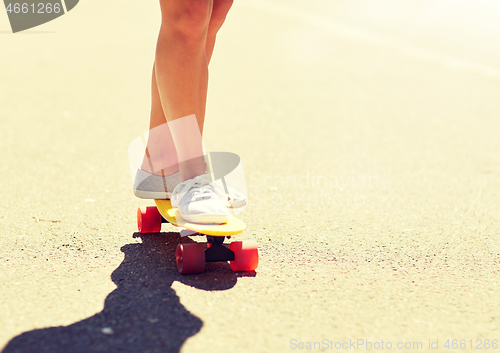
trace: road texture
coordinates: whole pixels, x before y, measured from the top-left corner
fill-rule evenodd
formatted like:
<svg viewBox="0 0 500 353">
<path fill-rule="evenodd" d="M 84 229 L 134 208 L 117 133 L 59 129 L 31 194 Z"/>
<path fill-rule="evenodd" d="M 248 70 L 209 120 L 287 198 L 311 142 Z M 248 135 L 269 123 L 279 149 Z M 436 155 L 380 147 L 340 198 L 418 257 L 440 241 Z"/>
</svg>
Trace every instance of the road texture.
<svg viewBox="0 0 500 353">
<path fill-rule="evenodd" d="M 500 51 L 499 6 L 490 1 L 333 1 L 237 0 L 220 35 L 212 64 L 205 142 L 210 151 L 232 151 L 242 156 L 251 204 L 241 216 L 249 228 L 237 239 L 254 239 L 259 243 L 260 263 L 256 273 L 232 273 L 228 264 L 208 264 L 206 274 L 179 276 L 174 267 L 175 244 L 198 239 L 181 239 L 175 227 L 165 225 L 160 235 L 136 234 L 135 209 L 149 202 L 134 198 L 127 160 L 127 145 L 148 127 L 150 76 L 159 21 L 158 3 L 85 0 L 65 16 L 25 32 L 11 34 L 6 14 L 0 10 L 0 148 L 2 152 L 0 199 L 0 349 L 4 352 L 228 352 L 365 351 L 382 347 L 396 351 L 434 351 L 460 351 L 493 350 L 500 337 L 500 181 Z"/>
</svg>

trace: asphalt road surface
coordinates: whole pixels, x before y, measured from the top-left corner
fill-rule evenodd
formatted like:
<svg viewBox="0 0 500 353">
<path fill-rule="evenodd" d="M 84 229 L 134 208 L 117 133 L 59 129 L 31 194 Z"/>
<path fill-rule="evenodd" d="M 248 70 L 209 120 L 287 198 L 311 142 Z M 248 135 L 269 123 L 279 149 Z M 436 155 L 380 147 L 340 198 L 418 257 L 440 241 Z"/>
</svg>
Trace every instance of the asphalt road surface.
<svg viewBox="0 0 500 353">
<path fill-rule="evenodd" d="M 127 153 L 128 144 L 148 127 L 151 71 L 160 17 L 157 2 L 85 0 L 58 20 L 12 35 L 6 13 L 0 10 L 0 181 L 0 348 L 4 352 L 255 352 L 392 350 L 397 351 L 493 351 L 500 343 L 500 181 L 500 8 L 495 1 L 367 1 L 237 0 L 219 36 L 212 64 L 205 142 L 210 151 L 230 151 L 242 156 L 250 204 L 241 216 L 248 228 L 238 239 L 253 239 L 259 243 L 260 263 L 255 273 L 233 273 L 227 263 L 209 264 L 204 274 L 180 276 L 175 269 L 174 253 L 177 243 L 202 240 L 181 238 L 176 228 L 166 225 L 160 235 L 138 235 L 135 222 L 135 208 L 149 203 L 133 196 Z"/>
</svg>

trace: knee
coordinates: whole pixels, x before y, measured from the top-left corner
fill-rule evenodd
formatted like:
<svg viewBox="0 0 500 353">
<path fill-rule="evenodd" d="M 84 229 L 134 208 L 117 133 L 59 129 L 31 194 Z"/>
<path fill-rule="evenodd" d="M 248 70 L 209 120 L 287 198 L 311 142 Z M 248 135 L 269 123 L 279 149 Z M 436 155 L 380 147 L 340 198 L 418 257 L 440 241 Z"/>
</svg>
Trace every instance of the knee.
<svg viewBox="0 0 500 353">
<path fill-rule="evenodd" d="M 187 45 L 201 43 L 207 34 L 210 21 L 210 10 L 209 1 L 205 0 L 182 0 L 179 6 L 162 8 L 162 29 L 166 29 L 175 39 L 183 42 Z"/>
<path fill-rule="evenodd" d="M 233 3 L 233 0 L 215 0 L 212 13 L 210 20 L 207 37 L 215 37 L 217 33 L 222 26 L 231 7 Z"/>
</svg>

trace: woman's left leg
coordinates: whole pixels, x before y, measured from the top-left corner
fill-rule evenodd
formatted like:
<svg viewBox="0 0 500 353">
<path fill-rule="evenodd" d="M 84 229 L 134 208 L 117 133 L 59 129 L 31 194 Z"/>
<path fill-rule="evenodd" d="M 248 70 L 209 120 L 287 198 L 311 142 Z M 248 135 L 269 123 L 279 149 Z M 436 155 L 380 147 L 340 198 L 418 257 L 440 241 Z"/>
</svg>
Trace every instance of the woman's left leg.
<svg viewBox="0 0 500 353">
<path fill-rule="evenodd" d="M 213 54 L 217 34 L 222 26 L 233 3 L 233 0 L 214 0 L 207 32 L 205 48 L 206 66 L 209 64 Z M 165 125 L 166 134 L 165 132 L 160 145 L 153 147 L 164 149 L 166 153 L 161 153 L 164 159 L 161 164 L 165 166 L 163 173 L 160 171 L 156 171 L 157 174 L 170 175 L 178 171 L 177 159 L 177 155 L 173 141 L 167 127 Z M 152 79 L 152 93 L 150 123 L 150 130 L 166 123 L 167 121 L 161 101 L 158 88 L 155 65 L 154 64 Z M 201 85 L 199 96 L 203 98 L 202 110 L 199 118 L 204 124 L 207 89 L 207 85 Z"/>
</svg>

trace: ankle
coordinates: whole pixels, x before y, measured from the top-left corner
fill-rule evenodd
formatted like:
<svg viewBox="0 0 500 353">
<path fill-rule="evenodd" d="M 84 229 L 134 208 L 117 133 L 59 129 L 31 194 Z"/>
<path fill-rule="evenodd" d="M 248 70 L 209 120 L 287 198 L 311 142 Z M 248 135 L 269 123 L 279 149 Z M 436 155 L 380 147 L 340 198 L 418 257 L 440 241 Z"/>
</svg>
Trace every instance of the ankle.
<svg viewBox="0 0 500 353">
<path fill-rule="evenodd" d="M 207 166 L 203 156 L 193 159 L 179 163 L 179 177 L 181 182 L 191 179 L 197 176 L 202 175 L 207 173 Z"/>
<path fill-rule="evenodd" d="M 151 174 L 162 176 L 167 176 L 172 175 L 178 172 L 179 172 L 179 165 L 177 164 L 161 169 L 157 170 L 153 170 L 149 164 L 144 161 L 142 162 L 140 169 L 141 169 Z"/>
</svg>

